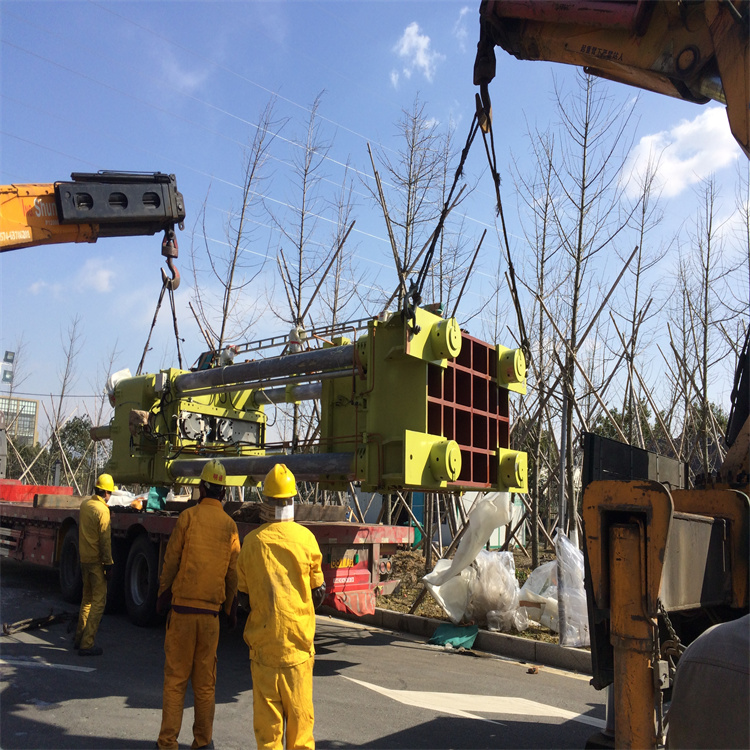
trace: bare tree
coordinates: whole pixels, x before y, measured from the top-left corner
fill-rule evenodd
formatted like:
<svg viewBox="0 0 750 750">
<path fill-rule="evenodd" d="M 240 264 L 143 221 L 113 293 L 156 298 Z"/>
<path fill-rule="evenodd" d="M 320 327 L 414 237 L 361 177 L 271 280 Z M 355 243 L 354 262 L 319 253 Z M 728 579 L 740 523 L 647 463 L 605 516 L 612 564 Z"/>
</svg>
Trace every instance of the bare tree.
<svg viewBox="0 0 750 750">
<path fill-rule="evenodd" d="M 218 352 L 231 340 L 244 340 L 257 318 L 257 294 L 252 286 L 262 269 L 264 261 L 253 260 L 258 255 L 248 251 L 256 238 L 255 225 L 264 210 L 262 197 L 270 148 L 278 131 L 283 127 L 285 121 L 274 120 L 274 103 L 271 99 L 261 113 L 253 138 L 243 154 L 243 176 L 239 206 L 230 210 L 225 228 L 226 242 L 218 247 L 210 243 L 205 221 L 208 196 L 204 203 L 200 216 L 203 244 L 209 269 L 202 269 L 197 249 L 193 246 L 191 252 L 194 309 L 201 330 Z M 201 283 L 204 271 L 208 271 L 209 283 Z M 220 291 L 217 295 L 210 293 L 217 283 Z M 245 292 L 249 289 L 253 291 L 249 299 Z"/>
<path fill-rule="evenodd" d="M 629 267 L 632 283 L 625 287 L 626 297 L 631 300 L 627 325 L 630 334 L 625 347 L 625 358 L 627 365 L 627 377 L 623 397 L 622 416 L 630 415 L 623 425 L 629 443 L 646 448 L 640 427 L 641 421 L 636 413 L 641 402 L 634 372 L 636 357 L 641 351 L 641 338 L 645 323 L 659 314 L 662 308 L 659 304 L 651 305 L 657 293 L 656 283 L 646 286 L 647 273 L 664 258 L 668 251 L 668 246 L 652 247 L 651 235 L 661 224 L 663 217 L 655 184 L 658 168 L 658 160 L 652 153 L 643 173 L 638 177 L 638 194 L 629 208 L 631 227 L 635 232 L 637 252 L 634 261 Z M 614 314 L 618 317 L 618 310 L 627 308 L 623 305 L 615 306 Z M 621 343 L 618 338 L 617 343 L 619 350 Z"/>
<path fill-rule="evenodd" d="M 719 448 L 709 394 L 713 380 L 711 374 L 715 365 L 723 360 L 727 353 L 726 345 L 721 343 L 720 327 L 731 314 L 722 303 L 727 281 L 727 268 L 724 263 L 720 223 L 718 219 L 718 193 L 715 181 L 712 177 L 704 180 L 699 189 L 700 209 L 689 235 L 688 253 L 682 265 L 682 277 L 684 281 L 687 325 L 683 330 L 688 339 L 682 347 L 683 357 L 677 364 L 684 369 L 694 397 L 688 406 L 699 440 L 697 448 L 703 473 L 710 473 L 715 460 L 710 451 L 711 444 Z"/>
<path fill-rule="evenodd" d="M 467 231 L 465 218 L 457 211 L 453 213 L 454 219 L 450 224 L 445 224 L 438 238 L 429 277 L 432 303 L 442 303 L 447 315 L 451 314 L 460 301 L 459 297 L 465 288 L 466 273 L 471 273 L 472 261 L 479 249 L 473 247 L 473 240 Z M 459 152 L 455 145 L 455 128 L 451 123 L 439 142 L 441 149 L 439 153 L 440 179 L 439 199 L 442 206 L 447 206 L 453 188 Z M 462 193 L 462 202 L 473 191 L 472 187 Z M 483 307 L 484 302 L 478 306 Z"/>
<path fill-rule="evenodd" d="M 402 110 L 402 117 L 397 126 L 402 146 L 394 157 L 383 149 L 377 151 L 378 161 L 385 174 L 390 198 L 386 204 L 386 194 L 370 188 L 372 195 L 383 211 L 389 228 L 399 285 L 398 296 L 399 309 L 402 307 L 407 289 L 406 281 L 429 242 L 441 211 L 440 199 L 443 183 L 446 147 L 435 122 L 427 117 L 425 104 L 417 94 L 410 110 Z M 378 185 L 381 178 L 376 174 Z"/>
<path fill-rule="evenodd" d="M 333 265 L 327 275 L 320 295 L 322 312 L 327 323 L 334 326 L 351 316 L 346 313 L 358 299 L 358 287 L 364 280 L 364 275 L 358 271 L 354 263 L 352 250 L 345 252 L 343 247 L 351 247 L 348 238 L 352 225 L 352 217 L 354 208 L 353 197 L 353 184 L 349 174 L 349 166 L 347 162 L 341 186 L 332 205 L 335 212 L 336 221 L 331 244 L 334 260 Z M 341 247 L 341 251 L 336 250 Z"/>
<path fill-rule="evenodd" d="M 577 502 L 574 491 L 573 445 L 577 370 L 575 359 L 580 346 L 582 324 L 591 313 L 589 306 L 598 286 L 590 277 L 593 259 L 607 247 L 611 253 L 611 245 L 626 226 L 630 217 L 621 215 L 622 188 L 616 178 L 622 167 L 628 125 L 633 111 L 632 104 L 616 104 L 600 90 L 601 82 L 593 76 L 578 73 L 575 93 L 567 96 L 556 84 L 555 89 L 556 108 L 561 119 L 560 160 L 554 171 L 561 199 L 551 205 L 557 238 L 567 258 L 568 281 L 565 295 L 568 305 L 563 387 L 566 393 L 566 427 L 565 444 L 568 515 L 571 525 L 571 539 L 578 542 L 574 520 L 577 515 Z"/>
<path fill-rule="evenodd" d="M 59 373 L 60 383 L 60 392 L 57 404 L 54 410 L 54 422 L 53 429 L 57 429 L 62 425 L 65 400 L 69 392 L 74 386 L 77 380 L 77 359 L 84 342 L 82 336 L 80 315 L 76 315 L 68 326 L 66 337 L 62 338 L 63 353 L 65 358 L 63 368 Z"/>
<path fill-rule="evenodd" d="M 84 342 L 82 336 L 80 315 L 76 315 L 72 320 L 67 329 L 66 335 L 61 337 L 64 357 L 64 365 L 59 372 L 60 384 L 60 392 L 55 406 L 55 396 L 51 396 L 53 415 L 49 425 L 52 436 L 50 452 L 50 459 L 46 483 L 52 482 L 50 474 L 56 459 L 61 461 L 67 473 L 68 469 L 65 465 L 65 457 L 61 448 L 59 437 L 59 432 L 66 421 L 65 410 L 66 400 L 69 395 L 69 391 L 74 387 L 77 380 L 77 360 Z"/>
<path fill-rule="evenodd" d="M 277 264 L 287 303 L 286 311 L 271 303 L 271 308 L 278 317 L 300 330 L 310 323 L 311 312 L 323 285 L 329 277 L 332 267 L 339 261 L 350 226 L 337 231 L 334 246 L 329 249 L 320 239 L 320 227 L 321 216 L 326 207 L 321 185 L 325 177 L 324 167 L 331 145 L 324 140 L 318 113 L 322 98 L 319 94 L 312 105 L 304 138 L 294 144 L 295 150 L 292 162 L 296 181 L 294 187 L 297 195 L 289 200 L 291 219 L 274 216 L 274 221 L 283 238 L 277 257 Z M 301 432 L 300 420 L 304 419 L 307 426 L 306 433 L 310 435 L 313 416 L 294 403 L 292 419 L 292 453 L 299 449 Z M 349 214 L 348 200 L 344 200 L 338 212 L 338 218 Z M 285 253 L 283 245 L 289 243 Z"/>
<path fill-rule="evenodd" d="M 549 324 L 538 300 L 545 301 L 560 282 L 554 275 L 554 259 L 562 247 L 555 240 L 552 217 L 556 183 L 554 177 L 555 153 L 555 139 L 551 132 L 528 131 L 528 138 L 533 156 L 533 176 L 527 178 L 514 162 L 514 179 L 524 235 L 531 252 L 525 257 L 528 261 L 525 271 L 533 280 L 531 286 L 535 292 L 530 318 L 532 334 L 536 339 L 534 350 L 529 352 L 530 382 L 530 395 L 525 399 L 533 412 L 528 425 L 528 442 L 523 447 L 528 449 L 531 456 L 530 489 L 532 532 L 532 566 L 539 566 L 539 513 L 541 484 L 548 472 L 542 465 L 542 451 L 550 449 L 549 443 L 551 419 L 550 405 L 546 395 L 549 354 L 548 350 L 551 340 Z"/>
</svg>

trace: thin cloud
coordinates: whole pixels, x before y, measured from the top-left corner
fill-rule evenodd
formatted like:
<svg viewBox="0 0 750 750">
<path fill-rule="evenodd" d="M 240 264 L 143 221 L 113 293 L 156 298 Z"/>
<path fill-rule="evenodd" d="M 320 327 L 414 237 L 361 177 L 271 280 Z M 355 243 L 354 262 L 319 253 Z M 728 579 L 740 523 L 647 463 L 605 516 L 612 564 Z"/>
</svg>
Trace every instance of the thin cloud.
<svg viewBox="0 0 750 750">
<path fill-rule="evenodd" d="M 200 69 L 190 70 L 180 64 L 173 54 L 166 50 L 162 50 L 160 61 L 162 69 L 162 77 L 169 88 L 187 94 L 192 94 L 199 90 L 209 77 L 209 73 L 207 69 Z"/>
<path fill-rule="evenodd" d="M 629 154 L 621 174 L 621 182 L 628 182 L 627 191 L 629 197 L 637 196 L 639 180 L 645 172 L 650 159 L 658 159 L 658 169 L 654 186 L 661 190 L 664 197 L 675 197 L 708 176 L 733 163 L 739 158 L 741 152 L 730 131 L 725 110 L 720 107 L 713 107 L 702 112 L 692 120 L 683 120 L 671 129 L 644 136 Z"/>
<path fill-rule="evenodd" d="M 62 290 L 62 284 L 52 284 L 48 282 L 39 280 L 31 284 L 28 291 L 33 295 L 39 295 L 43 293 L 49 296 L 59 297 Z"/>
<path fill-rule="evenodd" d="M 428 81 L 432 82 L 436 67 L 446 56 L 431 50 L 431 40 L 429 36 L 422 34 L 419 26 L 415 21 L 406 27 L 402 36 L 393 49 L 403 62 L 402 73 L 409 80 L 414 72 L 421 72 Z M 392 73 L 391 78 L 393 84 L 394 77 Z M 399 82 L 397 77 L 395 86 Z"/>
<path fill-rule="evenodd" d="M 97 258 L 92 258 L 87 260 L 77 275 L 76 282 L 76 287 L 82 290 L 90 290 L 99 293 L 106 293 L 112 291 L 112 282 L 114 275 L 114 271 L 105 266 L 104 260 Z"/>
<path fill-rule="evenodd" d="M 469 32 L 468 28 L 467 17 L 472 11 L 471 7 L 465 6 L 460 9 L 458 18 L 453 28 L 453 34 L 459 42 L 459 49 L 464 53 L 467 49 L 467 44 L 469 37 Z"/>
</svg>

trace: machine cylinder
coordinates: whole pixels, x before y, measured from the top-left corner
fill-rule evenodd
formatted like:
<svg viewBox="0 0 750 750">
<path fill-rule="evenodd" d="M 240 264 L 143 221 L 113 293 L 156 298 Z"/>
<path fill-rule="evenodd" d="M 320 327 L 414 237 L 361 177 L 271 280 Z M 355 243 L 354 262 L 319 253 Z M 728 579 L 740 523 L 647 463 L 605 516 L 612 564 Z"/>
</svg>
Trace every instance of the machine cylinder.
<svg viewBox="0 0 750 750">
<path fill-rule="evenodd" d="M 247 476 L 256 481 L 261 481 L 275 464 L 283 463 L 291 470 L 297 480 L 314 481 L 327 475 L 344 476 L 350 479 L 354 479 L 354 453 L 331 453 L 329 454 L 283 454 L 260 456 L 235 456 L 229 457 L 215 456 L 224 466 L 229 476 Z M 203 467 L 209 458 L 201 459 L 175 459 L 168 468 L 173 478 L 184 477 L 199 477 Z"/>
<path fill-rule="evenodd" d="M 257 391 L 255 396 L 255 400 L 258 405 L 266 404 L 285 403 L 291 403 L 308 400 L 320 399 L 322 392 L 322 382 L 285 386 L 274 388 L 268 388 Z"/>
<path fill-rule="evenodd" d="M 353 365 L 355 346 L 351 344 L 342 346 L 321 349 L 262 360 L 253 361 L 179 375 L 173 380 L 177 394 L 231 384 L 258 381 L 271 378 L 337 369 Z"/>
</svg>

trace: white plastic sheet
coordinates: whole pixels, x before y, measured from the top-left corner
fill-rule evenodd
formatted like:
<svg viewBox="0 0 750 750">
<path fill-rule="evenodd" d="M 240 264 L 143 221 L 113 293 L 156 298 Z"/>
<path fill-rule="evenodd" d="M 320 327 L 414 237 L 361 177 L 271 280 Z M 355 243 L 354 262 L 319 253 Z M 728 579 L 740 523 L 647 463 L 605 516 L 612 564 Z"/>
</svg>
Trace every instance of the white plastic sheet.
<svg viewBox="0 0 750 750">
<path fill-rule="evenodd" d="M 432 571 L 422 579 L 433 597 L 441 606 L 455 625 L 465 621 L 472 621 L 495 630 L 525 629 L 528 623 L 525 613 L 519 609 L 518 598 L 519 591 L 512 554 L 508 552 L 489 552 L 483 549 L 494 530 L 507 524 L 511 517 L 510 494 L 497 492 L 484 495 L 473 507 L 468 517 L 466 530 L 452 560 L 440 560 Z"/>
<path fill-rule="evenodd" d="M 132 376 L 129 369 L 124 369 L 111 374 L 107 381 L 106 386 L 109 401 L 111 406 L 115 407 L 115 389 L 117 385 L 121 380 L 131 378 Z"/>
<path fill-rule="evenodd" d="M 574 647 L 590 646 L 590 637 L 587 605 L 584 584 L 584 565 L 582 552 L 573 545 L 564 534 L 558 533 L 555 538 L 555 547 L 557 559 L 541 565 L 531 573 L 521 590 L 519 596 L 520 605 L 524 608 L 529 618 L 560 634 L 560 645 Z M 559 619 L 561 598 L 564 612 L 564 626 L 561 631 Z M 562 576 L 562 587 L 559 586 L 558 575 Z"/>
<path fill-rule="evenodd" d="M 487 625 L 488 629 L 506 632 L 514 628 L 520 632 L 528 627 L 527 615 L 519 607 L 519 585 L 515 575 L 515 564 L 512 552 L 493 552 L 481 550 L 472 566 L 477 573 L 472 590 L 467 616 L 479 623 Z"/>
<path fill-rule="evenodd" d="M 558 588 L 558 598 L 564 608 L 564 619 L 563 626 L 560 631 L 560 644 L 564 646 L 581 647 L 590 645 L 590 636 L 587 603 L 584 582 L 584 563 L 582 551 L 575 547 L 563 533 L 557 533 L 555 540 L 555 545 L 557 557 L 561 571 L 562 586 Z"/>
<path fill-rule="evenodd" d="M 125 490 L 119 489 L 112 493 L 107 503 L 108 506 L 115 507 L 129 507 L 136 498 L 134 494 Z M 144 494 L 138 497 L 142 498 L 144 503 L 147 495 Z"/>
<path fill-rule="evenodd" d="M 437 586 L 427 582 L 427 589 L 444 610 L 453 623 L 472 622 L 492 630 L 509 631 L 513 626 L 518 632 L 528 628 L 528 620 L 525 613 L 519 606 L 519 590 L 512 553 L 480 550 L 475 560 L 461 572 Z M 434 571 L 441 575 L 450 568 L 451 560 L 439 560 Z"/>
<path fill-rule="evenodd" d="M 519 603 L 525 610 L 528 618 L 543 625 L 553 631 L 558 633 L 557 574 L 557 561 L 553 560 L 540 566 L 533 570 L 522 587 L 519 594 Z"/>
<path fill-rule="evenodd" d="M 477 556 L 489 539 L 493 531 L 499 527 L 507 524 L 511 517 L 510 494 L 503 492 L 488 493 L 478 501 L 470 513 L 467 522 L 467 527 L 459 544 L 454 558 L 446 566 L 442 566 L 438 563 L 433 570 L 421 579 L 427 584 L 434 586 L 440 586 L 453 577 L 458 575 L 466 568 L 473 563 Z"/>
</svg>

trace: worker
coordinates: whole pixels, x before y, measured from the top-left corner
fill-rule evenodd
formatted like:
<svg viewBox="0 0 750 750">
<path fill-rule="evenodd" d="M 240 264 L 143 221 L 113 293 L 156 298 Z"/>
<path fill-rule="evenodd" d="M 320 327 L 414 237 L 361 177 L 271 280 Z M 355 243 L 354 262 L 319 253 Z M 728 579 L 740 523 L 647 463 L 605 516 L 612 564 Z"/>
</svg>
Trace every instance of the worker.
<svg viewBox="0 0 750 750">
<path fill-rule="evenodd" d="M 79 556 L 83 586 L 82 598 L 74 644 L 80 656 L 98 656 L 103 653 L 103 649 L 94 645 L 97 632 L 106 606 L 107 590 L 107 581 L 111 576 L 113 565 L 111 542 L 110 512 L 107 502 L 115 490 L 113 478 L 110 474 L 103 473 L 97 478 L 94 494 L 81 503 L 79 517 Z"/>
<path fill-rule="evenodd" d="M 667 748 L 679 749 L 692 748 L 750 748 L 750 723 L 747 710 L 750 703 L 750 614 L 731 621 L 712 626 L 688 646 L 678 661 L 668 718 Z"/>
<path fill-rule="evenodd" d="M 194 696 L 193 748 L 213 748 L 213 725 L 215 708 L 216 656 L 220 630 L 219 613 L 222 609 L 228 617 L 229 629 L 236 627 L 237 607 L 237 575 L 236 568 L 240 547 L 236 522 L 224 511 L 222 503 L 226 484 L 226 472 L 222 462 L 211 460 L 203 467 L 198 487 L 199 503 L 186 509 L 180 515 L 166 547 L 157 600 L 157 614 L 167 614 L 162 719 L 157 748 L 178 748 L 178 737 L 181 728 L 185 694 L 190 679 Z"/>
<path fill-rule="evenodd" d="M 294 498 L 297 494 L 294 474 L 283 464 L 276 464 L 265 477 L 262 492 L 261 520 L 268 521 L 245 536 L 238 562 L 239 603 L 250 611 L 243 637 L 249 647 L 253 688 L 254 731 L 258 750 L 269 750 L 283 747 L 282 740 L 286 731 L 286 748 L 314 748 L 313 673 L 314 654 L 315 612 L 325 598 L 325 585 L 321 567 L 322 557 L 316 538 L 308 529 L 294 522 Z"/>
</svg>

